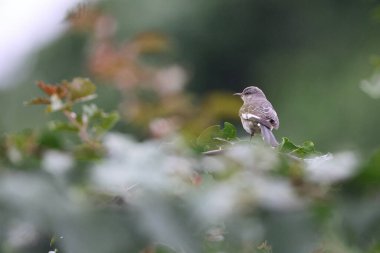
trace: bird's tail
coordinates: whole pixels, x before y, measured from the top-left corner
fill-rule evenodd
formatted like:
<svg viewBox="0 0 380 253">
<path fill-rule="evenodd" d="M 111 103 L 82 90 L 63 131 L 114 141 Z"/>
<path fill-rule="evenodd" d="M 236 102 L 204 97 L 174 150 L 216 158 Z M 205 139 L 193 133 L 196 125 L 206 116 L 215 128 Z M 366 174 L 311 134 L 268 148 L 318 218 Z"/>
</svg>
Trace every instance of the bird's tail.
<svg viewBox="0 0 380 253">
<path fill-rule="evenodd" d="M 279 144 L 275 137 L 270 129 L 265 126 L 264 126 L 261 124 L 260 123 L 261 133 L 264 141 L 273 147 L 277 147 Z"/>
</svg>

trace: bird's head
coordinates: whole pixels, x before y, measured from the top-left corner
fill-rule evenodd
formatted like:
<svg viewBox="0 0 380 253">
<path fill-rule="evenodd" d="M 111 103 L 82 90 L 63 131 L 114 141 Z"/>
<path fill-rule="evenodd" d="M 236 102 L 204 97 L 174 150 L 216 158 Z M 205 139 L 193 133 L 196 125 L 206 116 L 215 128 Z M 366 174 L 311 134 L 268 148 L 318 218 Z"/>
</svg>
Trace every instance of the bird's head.
<svg viewBox="0 0 380 253">
<path fill-rule="evenodd" d="M 244 102 L 249 101 L 256 100 L 254 99 L 261 98 L 266 98 L 265 95 L 262 90 L 255 86 L 248 86 L 250 87 L 246 87 L 241 93 L 237 93 L 233 94 L 236 95 L 241 96 L 241 97 Z"/>
</svg>

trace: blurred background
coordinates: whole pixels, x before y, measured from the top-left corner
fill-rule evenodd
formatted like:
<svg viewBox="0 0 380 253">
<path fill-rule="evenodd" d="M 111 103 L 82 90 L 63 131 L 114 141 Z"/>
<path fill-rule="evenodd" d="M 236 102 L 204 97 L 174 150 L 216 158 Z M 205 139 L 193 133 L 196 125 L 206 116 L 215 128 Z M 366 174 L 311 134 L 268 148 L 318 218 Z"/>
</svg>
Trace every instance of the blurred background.
<svg viewBox="0 0 380 253">
<path fill-rule="evenodd" d="M 226 0 L 115 0 L 82 2 L 78 0 L 1 0 L 0 5 L 0 190 L 0 252 L 62 252 L 170 252 L 261 252 L 302 253 L 380 253 L 380 213 L 379 209 L 380 169 L 379 134 L 380 76 L 380 2 L 373 0 L 318 1 Z M 250 85 L 260 86 L 277 110 L 281 124 L 275 136 L 290 138 L 278 149 L 267 148 L 260 140 L 251 142 L 241 126 L 237 113 L 243 102 L 233 94 Z M 42 96 L 35 102 L 64 113 L 44 114 L 41 106 L 25 106 L 24 102 Z M 209 127 L 226 121 L 235 124 L 242 141 L 237 140 L 235 128 L 227 123 L 223 128 Z M 93 82 L 97 85 L 95 105 L 79 103 L 95 94 Z M 203 152 L 225 147 L 217 156 L 205 156 Z"/>
<path fill-rule="evenodd" d="M 35 81 L 39 80 L 54 83 L 77 76 L 90 77 L 99 87 L 99 104 L 106 109 L 120 108 L 124 121 L 117 126 L 119 130 L 136 134 L 142 139 L 156 134 L 151 131 L 158 127 L 174 125 L 190 136 L 195 135 L 204 127 L 227 120 L 238 126 L 241 136 L 245 136 L 238 119 L 237 113 L 241 102 L 231 94 L 253 84 L 263 89 L 279 114 L 281 125 L 276 137 L 287 136 L 299 143 L 311 139 L 321 151 L 332 151 L 344 148 L 358 149 L 364 153 L 378 147 L 379 101 L 368 96 L 360 87 L 360 83 L 372 77 L 379 61 L 380 30 L 378 1 L 334 1 L 324 0 L 309 2 L 296 1 L 222 0 L 201 1 L 166 0 L 112 0 L 96 2 L 96 7 L 86 7 L 76 13 L 71 12 L 80 1 L 1 1 L 0 6 L 0 32 L 2 37 L 0 47 L 0 107 L 5 108 L 0 117 L 0 132 L 7 132 L 45 125 L 45 116 L 37 112 L 39 108 L 27 108 L 21 103 L 39 92 L 35 86 Z M 140 101 L 150 101 L 156 99 L 149 91 L 163 79 L 172 80 L 165 94 L 159 96 L 159 102 L 145 104 Z M 137 89 L 144 90 L 142 100 L 128 94 Z M 142 111 L 146 112 L 146 119 L 138 113 Z"/>
</svg>

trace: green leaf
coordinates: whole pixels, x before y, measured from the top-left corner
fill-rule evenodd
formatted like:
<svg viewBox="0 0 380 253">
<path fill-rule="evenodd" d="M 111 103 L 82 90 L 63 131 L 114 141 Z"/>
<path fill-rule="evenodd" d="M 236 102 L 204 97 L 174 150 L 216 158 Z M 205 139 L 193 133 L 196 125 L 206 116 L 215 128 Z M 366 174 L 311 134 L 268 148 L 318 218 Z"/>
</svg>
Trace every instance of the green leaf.
<svg viewBox="0 0 380 253">
<path fill-rule="evenodd" d="M 204 151 L 216 149 L 218 149 L 224 144 L 221 140 L 217 139 L 223 137 L 223 133 L 219 125 L 213 125 L 215 126 L 211 126 L 204 130 L 201 134 L 197 139 L 197 145 Z"/>
<path fill-rule="evenodd" d="M 221 126 L 217 125 L 211 126 L 204 130 L 197 139 L 197 144 L 201 149 L 203 151 L 213 150 L 220 149 L 226 145 L 230 144 L 230 141 L 234 140 L 236 137 L 236 128 L 230 123 L 226 122 L 224 123 L 224 127 L 222 130 Z"/>
<path fill-rule="evenodd" d="M 309 141 L 304 142 L 302 145 L 297 145 L 291 142 L 288 138 L 284 137 L 283 136 L 282 142 L 280 145 L 280 150 L 281 152 L 291 154 L 302 158 L 313 155 L 319 155 L 320 153 L 315 150 L 315 147 L 313 142 Z"/>
<path fill-rule="evenodd" d="M 110 113 L 107 113 L 100 109 L 94 104 L 90 104 L 92 105 L 84 105 L 83 108 L 83 112 L 89 120 L 91 127 L 92 132 L 98 137 L 102 135 L 109 130 L 118 122 L 120 118 L 119 114 L 115 111 Z"/>
<path fill-rule="evenodd" d="M 79 130 L 78 127 L 77 127 L 72 124 L 64 122 L 58 121 L 50 121 L 48 125 L 49 129 L 55 131 L 62 131 L 77 132 Z"/>
<path fill-rule="evenodd" d="M 348 191 L 356 192 L 356 193 L 371 189 L 378 189 L 380 186 L 380 150 L 377 150 L 370 158 L 368 162 L 362 167 L 356 177 L 355 177 L 350 181 L 347 183 L 347 187 Z"/>
<path fill-rule="evenodd" d="M 232 140 L 236 138 L 236 133 L 237 133 L 236 129 L 234 125 L 228 122 L 225 122 L 224 125 L 223 134 L 223 138 L 227 140 Z"/>
<path fill-rule="evenodd" d="M 96 86 L 87 78 L 74 78 L 71 82 L 67 83 L 67 87 L 69 91 L 71 100 L 74 101 L 78 100 L 82 100 L 88 97 L 92 98 L 95 93 L 96 89 Z"/>
<path fill-rule="evenodd" d="M 50 241 L 50 247 L 52 247 L 55 243 L 56 239 L 55 236 L 53 236 Z"/>
<path fill-rule="evenodd" d="M 75 158 L 80 161 L 94 161 L 103 158 L 106 152 L 103 146 L 99 143 L 85 143 L 75 148 L 74 153 Z"/>
<path fill-rule="evenodd" d="M 287 137 L 283 137 L 282 139 L 282 143 L 280 145 L 280 151 L 286 153 L 292 152 L 294 150 L 298 149 L 298 146 L 297 146 L 290 141 Z"/>
<path fill-rule="evenodd" d="M 96 135 L 99 136 L 103 134 L 109 130 L 118 122 L 120 117 L 118 113 L 116 112 L 106 113 L 102 111 L 97 112 L 91 119 L 93 125 L 94 124 L 92 128 Z"/>
<path fill-rule="evenodd" d="M 51 148 L 56 149 L 63 149 L 63 143 L 62 139 L 58 134 L 57 132 L 45 131 L 44 133 L 43 131 L 39 137 L 38 142 L 41 147 Z"/>
</svg>

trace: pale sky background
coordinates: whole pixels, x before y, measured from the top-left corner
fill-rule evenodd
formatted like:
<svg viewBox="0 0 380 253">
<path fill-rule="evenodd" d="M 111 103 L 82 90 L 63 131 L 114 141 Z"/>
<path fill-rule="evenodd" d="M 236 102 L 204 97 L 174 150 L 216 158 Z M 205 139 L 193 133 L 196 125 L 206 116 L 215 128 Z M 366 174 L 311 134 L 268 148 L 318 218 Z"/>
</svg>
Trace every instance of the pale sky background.
<svg viewBox="0 0 380 253">
<path fill-rule="evenodd" d="M 67 27 L 64 21 L 67 11 L 76 6 L 81 0 L 0 0 L 0 88 L 6 86 L 10 78 L 21 75 L 17 71 L 21 70 L 26 61 L 27 57 L 40 48 L 58 37 Z"/>
</svg>

